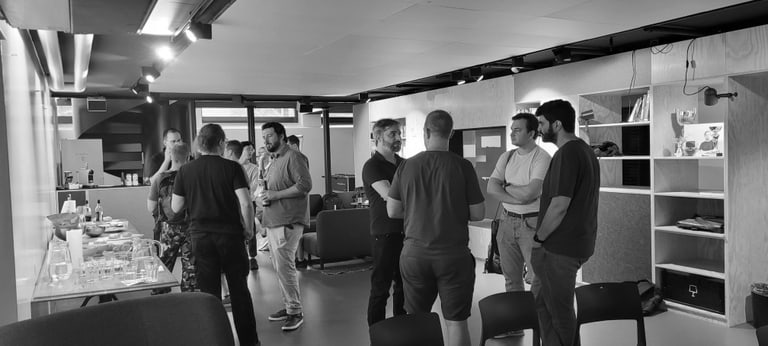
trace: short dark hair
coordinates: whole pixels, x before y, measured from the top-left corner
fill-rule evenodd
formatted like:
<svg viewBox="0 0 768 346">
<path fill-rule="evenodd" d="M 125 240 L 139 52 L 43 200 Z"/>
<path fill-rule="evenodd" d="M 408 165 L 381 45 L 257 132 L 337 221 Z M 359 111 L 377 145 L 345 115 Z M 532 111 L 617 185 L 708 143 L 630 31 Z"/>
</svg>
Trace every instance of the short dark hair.
<svg viewBox="0 0 768 346">
<path fill-rule="evenodd" d="M 300 145 L 300 141 L 298 137 L 295 135 L 291 135 L 286 138 L 287 143 L 298 145 Z"/>
<path fill-rule="evenodd" d="M 525 120 L 526 124 L 526 128 L 527 132 L 534 131 L 534 139 L 538 138 L 538 121 L 535 115 L 531 113 L 524 112 L 514 115 L 512 118 L 513 121 L 520 120 Z"/>
<path fill-rule="evenodd" d="M 450 138 L 451 133 L 453 129 L 453 122 L 452 118 L 449 113 L 443 110 L 434 110 L 428 114 L 425 123 L 424 127 L 437 136 L 446 139 Z"/>
<path fill-rule="evenodd" d="M 242 154 L 243 150 L 243 146 L 240 141 L 236 140 L 231 140 L 226 142 L 226 149 L 227 149 L 233 152 L 236 158 L 239 158 Z"/>
<path fill-rule="evenodd" d="M 180 136 L 181 134 L 180 130 L 170 127 L 172 128 L 168 128 L 163 131 L 163 139 L 165 140 L 169 132 L 170 133 L 178 133 Z"/>
<path fill-rule="evenodd" d="M 536 109 L 536 116 L 542 116 L 550 122 L 560 121 L 565 132 L 570 133 L 574 133 L 575 129 L 575 117 L 576 119 L 575 111 L 570 102 L 563 100 L 553 100 L 545 103 Z"/>
<path fill-rule="evenodd" d="M 272 128 L 275 133 L 279 136 L 281 135 L 283 136 L 285 141 L 286 132 L 285 128 L 281 123 L 277 122 L 267 122 L 262 125 L 262 131 L 266 130 L 267 129 Z"/>
<path fill-rule="evenodd" d="M 226 136 L 223 130 L 220 125 L 216 124 L 207 124 L 201 128 L 197 137 L 198 147 L 202 150 L 209 153 L 215 152 L 217 147 L 221 142 L 225 140 Z"/>
<path fill-rule="evenodd" d="M 189 158 L 190 154 L 190 149 L 189 145 L 183 142 L 181 142 L 172 146 L 171 150 L 171 154 L 172 160 L 179 162 L 187 162 Z"/>
<path fill-rule="evenodd" d="M 253 146 L 255 147 L 252 142 L 248 141 L 241 141 L 241 144 L 244 149 L 247 146 Z"/>
<path fill-rule="evenodd" d="M 400 126 L 399 122 L 393 119 L 389 118 L 385 118 L 379 120 L 374 123 L 372 131 L 372 136 L 374 140 L 378 140 L 384 131 L 388 128 L 394 126 Z"/>
</svg>

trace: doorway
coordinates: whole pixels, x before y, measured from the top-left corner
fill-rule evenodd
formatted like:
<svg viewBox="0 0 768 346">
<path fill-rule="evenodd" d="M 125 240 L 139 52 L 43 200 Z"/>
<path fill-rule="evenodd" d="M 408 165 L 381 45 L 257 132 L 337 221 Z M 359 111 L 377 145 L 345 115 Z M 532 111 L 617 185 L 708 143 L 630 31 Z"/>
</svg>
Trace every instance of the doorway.
<svg viewBox="0 0 768 346">
<path fill-rule="evenodd" d="M 496 127 L 460 130 L 455 130 L 450 142 L 449 150 L 463 157 L 472 163 L 478 177 L 480 187 L 485 197 L 485 218 L 494 219 L 499 200 L 486 193 L 488 182 L 498 160 L 502 153 L 506 152 L 506 127 Z"/>
</svg>

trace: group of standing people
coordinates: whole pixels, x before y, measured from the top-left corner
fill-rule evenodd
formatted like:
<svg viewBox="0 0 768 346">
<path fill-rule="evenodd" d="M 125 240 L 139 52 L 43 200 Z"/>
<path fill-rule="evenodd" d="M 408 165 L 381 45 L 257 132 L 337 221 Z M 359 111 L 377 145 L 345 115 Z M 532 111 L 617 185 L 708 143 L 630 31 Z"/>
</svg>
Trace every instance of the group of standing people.
<svg viewBox="0 0 768 346">
<path fill-rule="evenodd" d="M 281 123 L 271 122 L 261 126 L 266 151 L 269 155 L 268 163 L 264 154 L 256 165 L 243 158 L 256 151 L 250 142 L 227 141 L 223 130 L 217 123 L 202 126 L 196 139 L 200 156 L 187 163 L 190 154 L 189 145 L 182 142 L 179 131 L 171 129 L 164 133 L 165 150 L 159 164 L 156 173 L 152 175 L 148 209 L 157 218 L 155 237 L 161 239 L 165 249 L 160 257 L 171 271 L 179 253 L 182 260 L 182 291 L 199 290 L 221 298 L 223 277 L 228 287 L 235 327 L 241 345 L 258 345 L 259 341 L 251 296 L 247 283 L 248 270 L 259 269 L 255 259 L 255 228 L 260 228 L 267 238 L 285 307 L 268 317 L 270 321 L 283 321 L 282 330 L 296 330 L 304 323 L 295 262 L 296 249 L 304 229 L 309 224 L 308 195 L 312 185 L 307 157 L 287 145 L 285 129 Z M 255 219 L 254 209 L 262 215 Z"/>
<path fill-rule="evenodd" d="M 448 151 L 453 128 L 452 118 L 446 111 L 437 110 L 428 114 L 423 129 L 426 150 L 405 161 L 397 155 L 402 142 L 399 123 L 390 119 L 378 120 L 372 129 L 377 151 L 363 166 L 363 182 L 369 198 L 374 262 L 368 311 L 369 326 L 384 319 L 387 300 L 392 289 L 394 314 L 429 312 L 439 295 L 446 326 L 446 345 L 470 345 L 467 322 L 471 309 L 475 278 L 475 262 L 468 247 L 468 221 L 481 220 L 485 217 L 484 198 L 472 163 Z M 524 291 L 524 280 L 532 283 L 544 345 L 572 345 L 575 339 L 576 321 L 573 305 L 577 270 L 594 252 L 600 179 L 599 165 L 591 147 L 575 136 L 575 111 L 568 101 L 556 100 L 542 104 L 534 114 L 520 113 L 512 117 L 511 141 L 517 148 L 501 155 L 488 184 L 487 192 L 502 202 L 504 213 L 497 237 L 506 291 Z M 557 144 L 558 150 L 552 157 L 535 143 L 540 134 L 543 141 Z M 523 336 L 521 330 L 503 336 Z M 529 268 L 524 279 L 525 265 Z"/>
</svg>

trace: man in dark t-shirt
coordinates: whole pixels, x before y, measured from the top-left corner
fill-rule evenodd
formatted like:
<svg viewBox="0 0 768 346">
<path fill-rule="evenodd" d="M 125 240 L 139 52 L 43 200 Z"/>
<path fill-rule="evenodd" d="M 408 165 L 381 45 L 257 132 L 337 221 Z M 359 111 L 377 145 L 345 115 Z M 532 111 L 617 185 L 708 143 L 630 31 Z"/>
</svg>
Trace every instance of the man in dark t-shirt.
<svg viewBox="0 0 768 346">
<path fill-rule="evenodd" d="M 368 326 L 385 319 L 386 305 L 389 296 L 390 286 L 393 290 L 393 312 L 395 316 L 405 314 L 403 287 L 399 266 L 399 259 L 403 245 L 403 219 L 392 219 L 387 215 L 386 201 L 394 174 L 403 159 L 396 154 L 401 148 L 401 137 L 400 124 L 392 119 L 380 119 L 373 125 L 373 137 L 377 146 L 373 156 L 364 164 L 362 174 L 365 192 L 370 202 L 369 212 L 372 241 L 373 269 L 371 275 L 371 288 L 368 306 Z"/>
<path fill-rule="evenodd" d="M 597 214 L 600 179 L 600 168 L 596 157 L 591 147 L 574 135 L 575 123 L 575 111 L 568 101 L 554 100 L 543 104 L 536 112 L 543 141 L 555 143 L 559 148 L 553 157 L 543 183 L 537 232 L 534 238 L 531 260 L 536 275 L 531 288 L 535 296 L 543 345 L 572 345 L 576 334 L 576 320 L 573 305 L 576 275 L 578 270 L 594 252 L 597 228 Z"/>
<path fill-rule="evenodd" d="M 470 315 L 475 277 L 475 261 L 468 247 L 468 221 L 483 220 L 485 211 L 484 200 L 474 168 L 470 162 L 448 151 L 453 125 L 452 117 L 445 111 L 437 110 L 428 114 L 424 127 L 425 151 L 403 162 L 396 172 L 389 191 L 387 211 L 390 218 L 404 218 L 405 239 L 400 260 L 400 265 L 406 301 L 406 310 L 410 313 L 429 312 L 439 294 L 443 316 L 446 321 L 446 345 L 470 345 L 467 319 Z"/>
<path fill-rule="evenodd" d="M 179 168 L 174 185 L 171 207 L 175 213 L 187 207 L 192 253 L 196 260 L 197 284 L 201 291 L 212 294 L 221 300 L 221 273 L 224 273 L 230 290 L 233 318 L 240 345 L 258 345 L 258 338 L 252 300 L 247 284 L 247 276 L 250 271 L 244 241 L 251 238 L 253 234 L 253 209 L 249 191 L 249 186 L 240 163 L 222 158 L 225 142 L 225 133 L 218 124 L 209 124 L 202 127 L 197 138 L 201 157 Z"/>
</svg>

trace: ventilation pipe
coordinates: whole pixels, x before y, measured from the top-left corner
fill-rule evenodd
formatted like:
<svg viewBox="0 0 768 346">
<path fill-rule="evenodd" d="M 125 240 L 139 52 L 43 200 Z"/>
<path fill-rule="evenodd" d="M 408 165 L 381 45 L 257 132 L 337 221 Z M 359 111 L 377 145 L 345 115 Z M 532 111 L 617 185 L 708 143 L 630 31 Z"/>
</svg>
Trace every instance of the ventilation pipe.
<svg viewBox="0 0 768 346">
<path fill-rule="evenodd" d="M 58 92 L 84 92 L 86 88 L 86 83 L 88 72 L 93 39 L 93 34 L 74 34 L 74 85 L 65 85 L 61 51 L 57 32 L 50 30 L 38 30 L 38 34 L 51 76 L 51 90 Z"/>
</svg>

